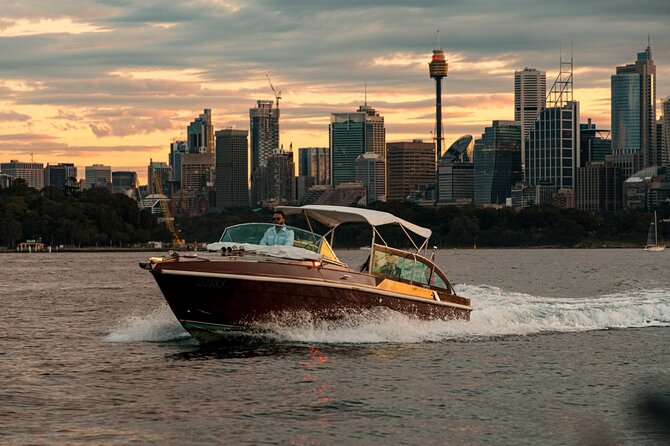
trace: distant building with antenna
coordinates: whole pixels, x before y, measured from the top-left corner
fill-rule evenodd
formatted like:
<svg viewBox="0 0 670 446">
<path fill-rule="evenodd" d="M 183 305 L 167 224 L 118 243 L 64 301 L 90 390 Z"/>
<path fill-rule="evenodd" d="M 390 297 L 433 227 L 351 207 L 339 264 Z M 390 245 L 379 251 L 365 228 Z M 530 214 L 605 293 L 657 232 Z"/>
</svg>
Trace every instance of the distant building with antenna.
<svg viewBox="0 0 670 446">
<path fill-rule="evenodd" d="M 14 178 L 21 178 L 25 180 L 28 186 L 40 190 L 44 187 L 44 167 L 43 163 L 27 162 L 23 162 L 16 160 L 12 160 L 8 163 L 0 163 L 0 172 L 1 172 Z"/>
<path fill-rule="evenodd" d="M 386 159 L 384 118 L 374 108 L 369 106 L 366 101 L 355 113 L 331 113 L 331 122 L 329 129 L 331 172 L 330 178 L 334 187 L 340 184 L 355 181 L 355 164 L 358 157 L 367 152 L 374 153 Z"/>
<path fill-rule="evenodd" d="M 267 160 L 276 151 L 280 149 L 279 142 L 279 121 L 280 113 L 279 109 L 274 107 L 274 101 L 270 100 L 257 100 L 257 107 L 249 109 L 250 123 L 250 129 L 249 133 L 251 150 L 251 174 L 252 204 L 261 201 L 261 197 L 256 195 L 256 191 L 262 190 L 256 187 L 258 180 L 259 171 L 262 162 Z"/>
<path fill-rule="evenodd" d="M 563 194 L 568 194 L 574 190 L 576 169 L 580 166 L 580 151 L 579 102 L 573 101 L 573 62 L 571 57 L 569 62 L 564 62 L 561 57 L 559 73 L 546 99 L 546 106 L 541 110 L 528 135 L 525 146 L 525 163 L 524 176 L 527 183 L 532 186 L 539 186 L 551 188 L 554 193 L 564 190 Z"/>
</svg>

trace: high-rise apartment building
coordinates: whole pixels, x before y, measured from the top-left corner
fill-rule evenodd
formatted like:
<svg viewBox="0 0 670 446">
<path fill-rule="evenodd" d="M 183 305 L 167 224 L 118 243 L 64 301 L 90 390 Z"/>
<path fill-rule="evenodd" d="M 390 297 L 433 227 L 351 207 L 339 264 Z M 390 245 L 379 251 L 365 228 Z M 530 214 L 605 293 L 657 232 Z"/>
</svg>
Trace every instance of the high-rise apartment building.
<svg viewBox="0 0 670 446">
<path fill-rule="evenodd" d="M 94 164 L 91 166 L 85 166 L 85 175 L 84 186 L 86 190 L 94 187 L 100 187 L 109 189 L 111 192 L 112 186 L 111 166 L 107 166 L 100 164 Z"/>
<path fill-rule="evenodd" d="M 306 148 L 299 148 L 299 158 L 298 175 L 302 177 L 313 177 L 314 181 L 313 184 L 321 185 L 326 184 L 330 184 L 330 150 L 326 147 L 308 147 Z"/>
<path fill-rule="evenodd" d="M 44 187 L 44 168 L 43 163 L 27 162 L 21 162 L 17 160 L 12 160 L 8 163 L 0 163 L 0 172 L 9 175 L 14 178 L 21 178 L 25 180 L 28 186 L 40 190 Z"/>
<path fill-rule="evenodd" d="M 420 140 L 415 140 L 411 142 L 399 142 L 387 143 L 387 201 L 403 201 L 410 195 L 414 196 L 424 194 L 427 189 L 435 184 L 436 178 L 435 151 L 435 143 L 426 143 Z"/>
<path fill-rule="evenodd" d="M 187 126 L 187 144 L 189 153 L 210 153 L 213 157 L 214 151 L 214 129 L 212 119 L 211 109 L 204 109 L 204 112 Z"/>
<path fill-rule="evenodd" d="M 522 159 L 522 163 L 525 163 L 525 142 L 540 112 L 546 106 L 546 72 L 531 68 L 524 68 L 524 70 L 515 72 L 514 86 L 515 102 L 514 120 L 520 123 L 521 129 L 522 144 L 521 149 Z"/>
<path fill-rule="evenodd" d="M 252 175 L 258 168 L 260 162 L 266 159 L 276 150 L 280 148 L 279 143 L 279 121 L 280 113 L 279 108 L 273 108 L 274 102 L 270 100 L 257 100 L 257 107 L 249 110 L 250 122 L 251 167 Z"/>
<path fill-rule="evenodd" d="M 662 164 L 662 154 L 658 152 L 656 141 L 656 68 L 652 58 L 650 45 L 644 51 L 637 54 L 637 59 L 635 63 L 616 67 L 616 74 L 611 76 L 611 115 L 612 145 L 614 153 L 640 153 L 643 166 L 648 167 Z"/>
<path fill-rule="evenodd" d="M 474 163 L 474 203 L 479 206 L 493 204 L 504 205 L 511 196 L 512 187 L 518 182 L 522 180 L 521 161 L 521 127 L 518 121 L 502 121 L 498 120 L 492 122 L 491 126 L 486 128 L 480 139 L 475 140 Z"/>
<path fill-rule="evenodd" d="M 67 186 L 76 183 L 77 175 L 77 167 L 72 163 L 59 163 L 56 165 L 47 165 L 44 169 L 44 186 L 50 186 L 65 190 Z"/>
<path fill-rule="evenodd" d="M 375 152 L 366 152 L 358 157 L 355 162 L 355 179 L 365 187 L 366 191 L 366 204 L 370 204 L 379 201 L 386 201 L 386 186 L 385 182 L 386 176 L 386 165 L 384 157 Z"/>
<path fill-rule="evenodd" d="M 248 168 L 248 130 L 225 129 L 216 131 L 216 206 L 222 208 L 244 208 L 249 207 Z"/>
</svg>

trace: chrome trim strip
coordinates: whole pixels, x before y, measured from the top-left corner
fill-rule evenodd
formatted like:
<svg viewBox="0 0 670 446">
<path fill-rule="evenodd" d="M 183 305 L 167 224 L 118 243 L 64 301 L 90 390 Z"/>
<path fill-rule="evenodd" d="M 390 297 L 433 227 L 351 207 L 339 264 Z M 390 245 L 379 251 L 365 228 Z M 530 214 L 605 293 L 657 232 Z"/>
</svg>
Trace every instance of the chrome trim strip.
<svg viewBox="0 0 670 446">
<path fill-rule="evenodd" d="M 347 285 L 329 281 L 319 282 L 311 280 L 285 278 L 279 277 L 240 275 L 221 273 L 215 273 L 191 271 L 185 271 L 166 269 L 161 269 L 159 274 L 166 274 L 187 276 L 204 277 L 244 280 L 264 282 L 274 282 L 314 286 L 331 287 L 359 291 L 370 292 L 391 297 L 406 299 L 420 302 L 452 307 L 471 311 L 472 307 L 455 303 L 440 301 L 432 301 L 425 298 L 414 297 L 403 294 L 381 290 L 375 287 Z"/>
</svg>

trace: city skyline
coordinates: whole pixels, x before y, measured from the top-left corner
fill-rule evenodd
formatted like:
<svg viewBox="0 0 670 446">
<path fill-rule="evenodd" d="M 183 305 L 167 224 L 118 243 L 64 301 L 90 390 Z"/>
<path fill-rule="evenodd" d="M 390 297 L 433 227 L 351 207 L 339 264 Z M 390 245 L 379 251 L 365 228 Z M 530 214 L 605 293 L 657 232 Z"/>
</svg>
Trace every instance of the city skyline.
<svg viewBox="0 0 670 446">
<path fill-rule="evenodd" d="M 670 7 L 660 0 L 635 5 L 622 2 L 598 2 L 557 6 L 545 1 L 532 4 L 473 2 L 465 5 L 423 1 L 406 8 L 401 2 L 342 2 L 331 4 L 299 1 L 288 4 L 269 2 L 201 1 L 198 6 L 163 2 L 115 7 L 96 1 L 74 2 L 62 6 L 12 3 L 0 13 L 0 48 L 5 62 L 0 67 L 0 159 L 4 162 L 14 159 L 46 163 L 72 162 L 81 168 L 94 164 L 112 165 L 113 170 L 135 170 L 144 183 L 149 158 L 167 162 L 171 140 L 186 139 L 186 126 L 204 109 L 211 109 L 215 131 L 228 127 L 249 130 L 248 110 L 259 100 L 274 100 L 266 72 L 282 95 L 280 143 L 289 148 L 328 146 L 328 125 L 331 113 L 353 112 L 366 101 L 385 117 L 387 141 L 431 140 L 434 127 L 434 82 L 427 76 L 437 28 L 449 66 L 449 76 L 443 81 L 444 148 L 465 133 L 478 137 L 492 121 L 514 118 L 514 72 L 528 67 L 546 71 L 549 84 L 558 75 L 560 53 L 574 55 L 575 100 L 580 101 L 582 120 L 590 117 L 599 128 L 610 128 L 610 76 L 646 47 L 649 34 L 657 70 L 657 101 L 670 97 L 670 33 L 666 25 Z"/>
</svg>

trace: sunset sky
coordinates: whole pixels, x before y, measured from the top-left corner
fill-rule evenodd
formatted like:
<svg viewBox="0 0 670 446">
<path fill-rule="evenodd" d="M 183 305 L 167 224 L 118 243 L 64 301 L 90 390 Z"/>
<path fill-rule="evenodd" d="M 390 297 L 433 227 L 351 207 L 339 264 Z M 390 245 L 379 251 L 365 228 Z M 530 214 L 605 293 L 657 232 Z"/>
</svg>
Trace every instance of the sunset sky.
<svg viewBox="0 0 670 446">
<path fill-rule="evenodd" d="M 206 108 L 211 108 L 216 129 L 232 126 L 243 129 L 249 128 L 248 111 L 258 99 L 274 99 L 266 74 L 281 93 L 280 138 L 285 147 L 328 146 L 329 113 L 355 110 L 363 101 L 366 82 L 368 103 L 385 117 L 388 142 L 418 138 L 430 141 L 434 123 L 434 81 L 429 78 L 427 65 L 436 42 L 436 29 L 449 62 L 449 75 L 443 82 L 445 144 L 466 133 L 479 136 L 493 119 L 513 119 L 513 72 L 530 66 L 547 72 L 548 89 L 558 72 L 560 52 L 568 60 L 573 46 L 575 99 L 581 102 L 582 121 L 589 117 L 600 127 L 610 128 L 610 78 L 616 66 L 633 62 L 651 35 L 652 55 L 657 67 L 657 100 L 670 96 L 670 3 L 666 0 L 621 1 L 529 0 L 414 1 L 194 0 L 189 2 L 108 0 L 55 2 L 39 0 L 24 2 L 8 0 L 0 10 L 0 162 L 14 159 L 47 163 L 74 162 L 84 177 L 84 166 L 96 163 L 111 165 L 114 170 L 135 170 L 145 183 L 148 160 L 167 161 L 169 142 L 185 138 L 186 126 Z"/>
</svg>

